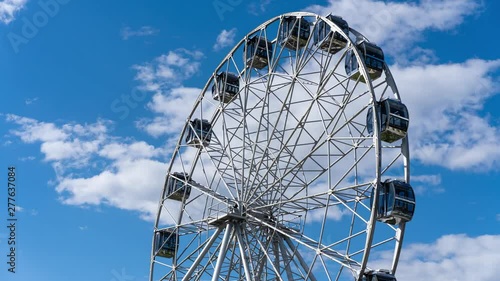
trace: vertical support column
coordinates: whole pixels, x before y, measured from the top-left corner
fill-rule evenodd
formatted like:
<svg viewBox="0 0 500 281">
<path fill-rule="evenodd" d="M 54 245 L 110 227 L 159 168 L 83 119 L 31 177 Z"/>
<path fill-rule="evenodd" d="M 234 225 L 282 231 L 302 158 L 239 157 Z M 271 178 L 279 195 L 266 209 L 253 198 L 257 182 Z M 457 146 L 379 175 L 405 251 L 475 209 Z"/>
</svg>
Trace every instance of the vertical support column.
<svg viewBox="0 0 500 281">
<path fill-rule="evenodd" d="M 244 245 L 244 240 L 242 236 L 241 229 L 241 227 L 236 227 L 235 230 L 237 238 L 240 251 L 241 258 L 242 262 L 244 268 L 245 276 L 246 281 L 253 281 L 252 276 L 250 271 L 248 262 L 247 258 L 245 254 Z"/>
<path fill-rule="evenodd" d="M 275 240 L 278 238 L 272 237 L 273 241 L 271 242 L 272 244 L 274 255 L 274 265 L 278 272 L 280 272 L 280 263 L 281 265 L 280 259 L 280 255 L 278 247 L 278 242 Z"/>
<path fill-rule="evenodd" d="M 217 281 L 219 278 L 220 272 L 225 259 L 229 243 L 231 238 L 233 234 L 233 225 L 232 223 L 228 223 L 226 227 L 225 233 L 223 238 L 219 252 L 219 254 L 216 265 L 214 270 L 214 274 L 212 278 L 212 281 Z"/>
</svg>

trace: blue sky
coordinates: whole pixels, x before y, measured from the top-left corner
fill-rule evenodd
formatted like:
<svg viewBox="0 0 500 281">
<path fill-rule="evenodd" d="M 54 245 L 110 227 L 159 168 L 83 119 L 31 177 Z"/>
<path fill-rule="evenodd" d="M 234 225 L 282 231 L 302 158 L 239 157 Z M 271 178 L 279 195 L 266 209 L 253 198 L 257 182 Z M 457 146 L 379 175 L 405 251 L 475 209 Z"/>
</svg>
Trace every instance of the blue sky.
<svg viewBox="0 0 500 281">
<path fill-rule="evenodd" d="M 17 274 L 8 274 L 6 262 L 8 232 L 5 227 L 0 227 L 0 276 L 2 280 L 146 280 L 149 268 L 149 258 L 153 221 L 172 146 L 196 96 L 216 67 L 236 42 L 261 23 L 277 15 L 292 11 L 312 11 L 325 15 L 331 12 L 342 16 L 354 27 L 383 47 L 400 92 L 410 111 L 411 121 L 410 136 L 413 184 L 417 191 L 417 213 L 408 228 L 398 276 L 400 281 L 449 279 L 497 280 L 495 265 L 500 264 L 500 179 L 500 113 L 500 57 L 495 39 L 500 3 L 492 0 L 386 1 L 292 1 L 286 4 L 274 0 L 246 1 L 155 1 L 5 0 L 0 2 L 0 136 L 0 167 L 6 195 L 7 167 L 16 166 L 17 180 Z M 6 199 L 2 197 L 0 223 L 6 225 Z"/>
</svg>

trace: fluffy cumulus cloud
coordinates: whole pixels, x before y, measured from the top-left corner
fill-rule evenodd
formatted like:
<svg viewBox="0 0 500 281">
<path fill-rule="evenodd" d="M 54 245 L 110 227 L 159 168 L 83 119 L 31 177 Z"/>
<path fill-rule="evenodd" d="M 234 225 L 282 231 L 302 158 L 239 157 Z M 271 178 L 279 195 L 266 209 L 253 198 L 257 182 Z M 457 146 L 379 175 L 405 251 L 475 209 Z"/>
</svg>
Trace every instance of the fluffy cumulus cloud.
<svg viewBox="0 0 500 281">
<path fill-rule="evenodd" d="M 476 237 L 472 237 L 461 234 L 457 235 L 447 235 L 440 238 L 433 243 L 425 244 L 409 244 L 404 247 L 399 263 L 397 274 L 398 280 L 412 281 L 423 280 L 471 280 L 492 281 L 497 279 L 497 268 L 500 263 L 500 235 L 485 235 Z M 373 266 L 388 264 L 392 261 L 392 252 L 386 252 L 377 257 L 376 261 L 374 261 Z"/>
<path fill-rule="evenodd" d="M 27 0 L 5 0 L 1 2 L 0 3 L 0 21 L 4 23 L 4 24 L 8 24 L 9 23 L 15 19 L 15 15 L 19 10 L 23 9 L 27 2 Z"/>
<path fill-rule="evenodd" d="M 142 141 L 134 141 L 126 138 L 114 137 L 109 134 L 112 123 L 108 121 L 100 120 L 92 124 L 79 124 L 75 123 L 61 124 L 49 123 L 15 115 L 6 115 L 7 121 L 15 124 L 19 127 L 11 131 L 12 135 L 18 136 L 23 142 L 39 144 L 45 161 L 50 163 L 54 167 L 56 174 L 56 190 L 59 194 L 62 203 L 72 205 L 99 205 L 103 204 L 127 210 L 138 211 L 144 219 L 152 220 L 155 214 L 158 200 L 162 187 L 166 165 L 159 158 L 164 151 Z M 86 173 L 91 168 L 91 173 Z"/>
<path fill-rule="evenodd" d="M 6 116 L 6 120 L 15 123 L 20 126 L 20 129 L 12 131 L 11 133 L 21 138 L 21 140 L 27 143 L 32 143 L 36 141 L 54 141 L 63 140 L 67 138 L 68 134 L 61 129 L 56 127 L 53 123 L 38 122 L 37 120 L 10 114 Z"/>
<path fill-rule="evenodd" d="M 391 68 L 397 82 L 403 101 L 408 105 L 411 116 L 412 158 L 417 159 L 425 164 L 440 165 L 452 169 L 488 169 L 497 168 L 500 163 L 500 152 L 496 148 L 500 133 L 500 128 L 494 125 L 482 110 L 488 99 L 499 92 L 500 88 L 497 71 L 500 67 L 500 60 L 489 61 L 477 59 L 473 59 L 462 63 L 453 63 L 437 65 L 413 66 L 401 66 L 395 65 Z"/>
<path fill-rule="evenodd" d="M 213 47 L 214 50 L 219 50 L 226 47 L 232 46 L 234 43 L 237 30 L 238 29 L 234 28 L 229 30 L 223 29 L 216 39 L 216 42 Z"/>
<path fill-rule="evenodd" d="M 178 49 L 174 51 L 170 51 L 166 54 L 161 55 L 157 57 L 150 62 L 138 65 L 134 65 L 133 69 L 137 71 L 135 79 L 141 83 L 140 89 L 145 91 L 160 92 L 165 89 L 176 87 L 196 73 L 197 73 L 200 67 L 200 61 L 203 57 L 203 53 L 199 51 L 192 51 L 184 49 Z"/>
<path fill-rule="evenodd" d="M 10 133 L 17 136 L 23 141 L 27 143 L 41 143 L 41 151 L 44 155 L 46 161 L 65 161 L 65 167 L 79 167 L 89 165 L 90 160 L 89 156 L 97 151 L 102 143 L 106 141 L 106 137 L 108 121 L 100 120 L 93 124 L 75 124 L 71 123 L 58 126 L 53 123 L 40 122 L 34 119 L 8 114 L 6 120 L 19 125 L 19 129 L 13 130 Z"/>
<path fill-rule="evenodd" d="M 181 130 L 187 117 L 192 109 L 191 105 L 201 92 L 201 89 L 195 88 L 178 87 L 167 91 L 164 93 L 158 93 L 153 96 L 152 101 L 148 103 L 148 107 L 157 115 L 152 119 L 144 119 L 137 122 L 138 126 L 154 137 L 172 133 L 177 135 Z"/>
<path fill-rule="evenodd" d="M 90 177 L 65 177 L 61 179 L 56 188 L 61 195 L 61 199 L 63 203 L 73 205 L 107 205 L 122 209 L 140 212 L 142 218 L 148 220 L 153 220 L 157 210 L 158 199 L 161 193 L 166 168 L 165 163 L 141 157 L 137 159 L 118 159 L 112 162 L 112 165 L 100 173 Z M 122 147 L 123 150 L 129 147 Z"/>
<path fill-rule="evenodd" d="M 153 61 L 140 65 L 133 66 L 137 71 L 136 79 L 140 82 L 140 90 L 154 93 L 152 100 L 148 103 L 148 107 L 156 116 L 152 118 L 143 118 L 135 123 L 138 127 L 154 137 L 158 137 L 170 133 L 178 133 L 182 128 L 188 115 L 192 109 L 191 106 L 201 92 L 201 89 L 182 86 L 184 81 L 190 78 L 197 73 L 200 67 L 200 60 L 204 57 L 202 52 L 183 49 L 179 49 L 168 53 L 155 58 Z"/>
<path fill-rule="evenodd" d="M 381 44 L 394 51 L 398 51 L 405 50 L 410 42 L 412 43 L 422 38 L 422 32 L 429 29 L 442 31 L 451 29 L 462 23 L 465 17 L 478 12 L 480 6 L 476 0 L 445 0 L 433 1 L 425 0 L 416 2 L 412 1 L 399 2 L 393 1 L 385 1 L 363 0 L 358 1 L 342 0 L 329 0 L 327 6 L 315 5 L 306 9 L 325 16 L 330 13 L 342 16 L 349 24 L 349 25 L 368 37 L 371 41 Z"/>
</svg>

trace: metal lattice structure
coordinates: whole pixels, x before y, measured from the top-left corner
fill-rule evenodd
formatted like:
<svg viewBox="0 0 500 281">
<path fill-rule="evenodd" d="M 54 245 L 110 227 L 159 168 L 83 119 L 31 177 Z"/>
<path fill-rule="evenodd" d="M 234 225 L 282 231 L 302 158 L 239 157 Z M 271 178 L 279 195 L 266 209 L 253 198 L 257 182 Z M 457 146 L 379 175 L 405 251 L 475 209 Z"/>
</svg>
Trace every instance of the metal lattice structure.
<svg viewBox="0 0 500 281">
<path fill-rule="evenodd" d="M 386 63 L 382 64 L 382 73 L 374 75 L 357 44 L 368 39 L 352 28 L 346 28 L 330 18 L 302 11 L 278 16 L 264 23 L 246 35 L 229 53 L 215 70 L 198 97 L 182 131 L 168 167 L 165 187 L 161 195 L 152 247 L 150 280 L 353 280 L 361 280 L 363 273 L 375 268 L 388 268 L 393 275 L 396 271 L 404 233 L 404 222 L 393 224 L 377 222 L 376 212 L 369 200 L 376 206 L 378 196 L 371 196 L 385 178 L 398 177 L 409 183 L 409 157 L 407 136 L 388 144 L 380 139 L 380 115 L 374 115 L 372 133 L 367 130 L 367 110 L 376 110 L 377 102 L 389 98 L 399 101 L 400 96 Z M 346 74 L 345 61 L 349 55 L 358 66 L 357 73 Z M 381 267 L 376 257 L 388 252 L 394 259 Z"/>
</svg>

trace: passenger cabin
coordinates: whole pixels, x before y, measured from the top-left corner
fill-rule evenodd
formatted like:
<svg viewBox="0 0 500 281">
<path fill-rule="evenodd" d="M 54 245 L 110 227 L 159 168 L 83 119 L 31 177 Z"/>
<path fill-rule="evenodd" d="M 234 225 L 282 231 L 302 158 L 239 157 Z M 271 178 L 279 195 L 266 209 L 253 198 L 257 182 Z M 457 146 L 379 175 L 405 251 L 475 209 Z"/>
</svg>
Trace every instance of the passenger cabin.
<svg viewBox="0 0 500 281">
<path fill-rule="evenodd" d="M 169 175 L 167 179 L 167 198 L 178 201 L 182 201 L 189 198 L 191 191 L 191 186 L 192 182 L 190 176 L 186 173 L 180 173 L 176 172 Z"/>
<path fill-rule="evenodd" d="M 211 136 L 212 132 L 211 129 L 211 125 L 209 121 L 204 119 L 201 120 L 197 118 L 189 122 L 191 126 L 188 126 L 188 130 L 187 135 L 185 140 L 187 144 L 194 147 L 199 148 L 206 146 L 208 146 L 211 140 Z"/>
<path fill-rule="evenodd" d="M 212 87 L 212 95 L 214 99 L 220 101 L 224 103 L 228 103 L 232 101 L 238 95 L 239 89 L 239 78 L 234 73 L 223 72 L 218 74 Z"/>
<path fill-rule="evenodd" d="M 377 103 L 376 107 L 378 111 L 380 123 L 380 137 L 382 141 L 390 143 L 405 137 L 407 133 L 409 125 L 409 116 L 407 107 L 399 101 L 394 99 L 386 99 Z M 367 113 L 367 128 L 369 134 L 373 134 L 373 122 L 374 118 L 373 114 L 373 110 L 370 106 Z"/>
<path fill-rule="evenodd" d="M 336 31 L 332 31 L 330 26 L 327 22 L 323 21 L 319 21 L 315 29 L 314 34 L 314 42 L 324 51 L 334 54 L 346 47 L 347 43 L 347 39 L 340 34 L 340 33 Z M 332 15 L 328 15 L 326 18 L 331 21 L 337 26 L 349 37 L 349 27 L 347 22 L 341 17 Z"/>
<path fill-rule="evenodd" d="M 285 47 L 292 50 L 297 50 L 306 46 L 308 39 L 310 35 L 310 23 L 305 19 L 300 17 L 290 16 L 286 16 L 282 18 L 279 36 L 279 42 Z"/>
<path fill-rule="evenodd" d="M 367 272 L 365 272 L 365 273 L 362 280 L 365 281 L 396 281 L 396 278 L 387 270 L 371 270 Z"/>
<path fill-rule="evenodd" d="M 166 230 L 160 230 L 155 233 L 155 249 L 156 255 L 167 258 L 171 258 L 175 256 L 179 243 L 178 235 L 176 233 Z"/>
<path fill-rule="evenodd" d="M 257 69 L 261 69 L 269 65 L 269 61 L 273 54 L 273 47 L 272 43 L 266 40 L 264 37 L 254 36 L 247 41 L 246 50 L 246 67 L 252 67 Z"/>
<path fill-rule="evenodd" d="M 361 58 L 364 62 L 371 80 L 375 80 L 381 76 L 384 69 L 384 54 L 381 48 L 374 44 L 363 40 L 356 44 L 356 48 L 360 54 Z M 364 78 L 359 70 L 359 66 L 355 54 L 353 50 L 349 50 L 346 55 L 345 62 L 345 66 L 346 74 L 353 80 L 357 80 L 361 75 L 360 81 L 365 83 L 366 82 Z"/>
<path fill-rule="evenodd" d="M 403 222 L 407 222 L 411 220 L 413 216 L 415 208 L 415 196 L 412 187 L 407 183 L 397 180 L 387 180 L 379 186 L 378 196 L 378 200 L 376 208 L 376 216 L 378 221 L 394 225 Z M 373 188 L 371 198 L 371 206 L 373 203 L 375 189 Z"/>
</svg>

